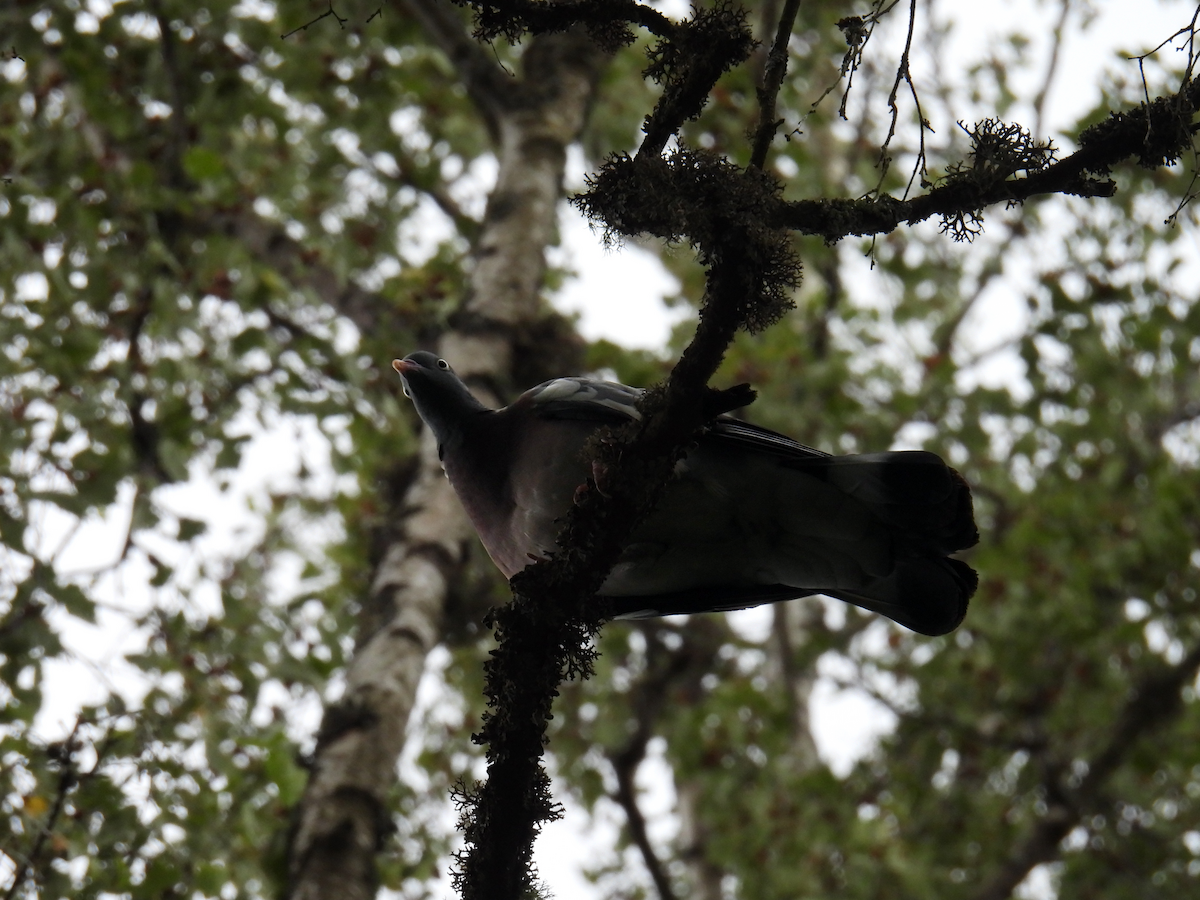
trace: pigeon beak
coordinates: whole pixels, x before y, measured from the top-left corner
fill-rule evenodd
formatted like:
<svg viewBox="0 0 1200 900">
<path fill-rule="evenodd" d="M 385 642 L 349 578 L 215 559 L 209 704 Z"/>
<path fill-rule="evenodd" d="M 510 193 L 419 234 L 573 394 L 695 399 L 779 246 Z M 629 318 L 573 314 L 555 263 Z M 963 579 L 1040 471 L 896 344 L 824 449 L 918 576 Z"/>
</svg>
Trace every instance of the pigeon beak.
<svg viewBox="0 0 1200 900">
<path fill-rule="evenodd" d="M 405 359 L 395 359 L 391 365 L 400 376 L 402 380 L 402 390 L 405 396 L 412 399 L 404 375 L 410 373 L 420 368 L 418 364 Z"/>
</svg>

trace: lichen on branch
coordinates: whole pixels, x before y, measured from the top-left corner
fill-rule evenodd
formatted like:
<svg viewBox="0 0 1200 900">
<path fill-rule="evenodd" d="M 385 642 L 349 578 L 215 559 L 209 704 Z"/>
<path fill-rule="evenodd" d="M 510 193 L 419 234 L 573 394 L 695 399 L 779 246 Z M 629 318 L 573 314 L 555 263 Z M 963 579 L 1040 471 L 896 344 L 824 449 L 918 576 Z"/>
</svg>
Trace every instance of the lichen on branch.
<svg viewBox="0 0 1200 900">
<path fill-rule="evenodd" d="M 738 309 L 745 328 L 755 333 L 771 325 L 792 307 L 791 294 L 799 282 L 801 267 L 786 232 L 771 224 L 763 212 L 781 204 L 781 184 L 769 174 L 740 168 L 719 154 L 683 147 L 663 157 L 613 157 L 589 180 L 587 191 L 571 201 L 605 230 L 606 241 L 645 233 L 672 242 L 686 242 L 696 250 L 699 261 L 709 269 L 738 257 L 739 267 L 748 273 L 747 291 Z"/>
</svg>

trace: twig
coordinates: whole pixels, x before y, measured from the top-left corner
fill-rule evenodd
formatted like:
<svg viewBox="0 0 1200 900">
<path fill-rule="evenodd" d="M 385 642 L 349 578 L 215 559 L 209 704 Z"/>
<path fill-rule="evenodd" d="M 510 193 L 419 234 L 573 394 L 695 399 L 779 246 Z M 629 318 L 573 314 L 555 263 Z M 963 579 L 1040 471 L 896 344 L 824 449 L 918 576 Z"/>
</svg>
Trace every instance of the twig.
<svg viewBox="0 0 1200 900">
<path fill-rule="evenodd" d="M 847 43 L 847 50 L 840 65 L 838 77 L 832 82 L 810 106 L 810 110 L 815 110 L 826 97 L 833 92 L 842 78 L 846 78 L 847 82 L 837 112 L 842 119 L 847 119 L 848 100 L 854 76 L 861 65 L 865 49 L 873 35 L 875 27 L 884 16 L 897 6 L 900 0 L 893 0 L 887 7 L 883 9 L 884 0 L 874 0 L 871 11 L 864 17 L 846 17 L 835 23 L 842 32 Z"/>
<path fill-rule="evenodd" d="M 1147 53 L 1134 57 L 1137 61 L 1143 89 L 1144 101 L 1148 106 L 1150 102 L 1148 84 L 1145 72 L 1145 61 L 1164 47 L 1174 43 L 1176 39 L 1183 35 L 1187 36 L 1188 61 L 1181 82 L 1185 88 L 1192 79 L 1197 59 L 1196 45 L 1197 25 L 1200 20 L 1200 3 L 1197 8 L 1189 24 L 1181 28 Z M 1164 224 L 1173 225 L 1179 215 L 1196 197 L 1195 189 L 1200 177 L 1200 154 L 1193 143 L 1192 150 L 1194 170 L 1190 181 L 1174 211 L 1166 219 Z"/>
<path fill-rule="evenodd" d="M 880 176 L 876 191 L 880 190 L 890 167 L 891 158 L 888 154 L 888 149 L 895 132 L 899 115 L 897 97 L 901 81 L 907 84 L 916 107 L 919 127 L 919 146 L 917 158 L 903 196 L 906 198 L 918 173 L 922 176 L 922 186 L 925 185 L 924 177 L 926 173 L 926 151 L 924 133 L 930 127 L 923 114 L 918 94 L 912 80 L 910 68 L 910 56 L 915 27 L 917 8 L 917 0 L 910 0 L 909 20 L 905 47 L 896 71 L 896 76 L 888 100 L 888 105 L 891 111 L 889 130 L 881 146 L 879 160 Z"/>
<path fill-rule="evenodd" d="M 340 27 L 344 30 L 346 20 L 337 14 L 333 8 L 331 0 L 327 12 L 320 15 L 301 26 L 291 31 L 281 35 L 281 39 L 285 40 L 293 35 L 310 27 L 326 17 L 333 16 L 337 21 Z"/>
<path fill-rule="evenodd" d="M 775 37 L 757 94 L 760 107 L 760 119 L 754 140 L 750 163 L 751 168 L 762 169 L 772 140 L 781 121 L 776 119 L 776 100 L 787 68 L 788 46 L 801 0 L 786 0 L 778 25 Z"/>
<path fill-rule="evenodd" d="M 403 0 L 404 4 L 426 33 L 448 58 L 459 76 L 469 96 L 482 117 L 493 140 L 499 140 L 499 120 L 511 102 L 510 78 L 498 62 L 489 57 L 467 32 L 462 21 L 441 0 Z"/>
<path fill-rule="evenodd" d="M 1183 35 L 1188 35 L 1188 64 L 1185 70 L 1184 77 L 1185 81 L 1191 78 L 1197 57 L 1195 49 L 1195 42 L 1197 30 L 1197 24 L 1200 19 L 1200 4 L 1188 25 L 1182 27 L 1145 54 L 1134 57 L 1140 64 L 1163 48 L 1173 43 L 1175 39 Z M 1145 83 L 1143 69 L 1143 85 Z"/>
<path fill-rule="evenodd" d="M 1061 6 L 1060 16 L 1053 30 L 1051 53 L 1043 83 L 1033 101 L 1035 116 L 1033 132 L 1036 136 L 1042 134 L 1043 128 L 1045 105 L 1057 71 L 1062 47 L 1066 22 L 1071 8 L 1071 0 L 1060 0 Z"/>
<path fill-rule="evenodd" d="M 1106 177 L 1112 167 L 1134 156 L 1145 166 L 1159 166 L 1168 155 L 1182 152 L 1194 126 L 1181 126 L 1181 114 L 1193 115 L 1200 106 L 1200 82 L 1189 82 L 1179 93 L 1159 98 L 1149 105 L 1124 113 L 1112 113 L 1108 119 L 1082 133 L 1080 151 L 1023 177 L 984 182 L 967 180 L 947 182 L 921 196 L 908 200 L 884 196 L 873 199 L 853 200 L 800 201 L 782 203 L 770 220 L 774 224 L 835 241 L 850 235 L 869 235 L 889 232 L 902 223 L 912 224 L 936 216 L 952 216 L 1000 202 L 1017 203 L 1042 194 L 1060 193 L 1086 197 L 1106 197 L 1114 195 L 1117 185 Z M 1148 127 L 1157 141 L 1148 148 L 1144 137 Z"/>
<path fill-rule="evenodd" d="M 671 653 L 668 666 L 660 666 L 659 658 L 668 653 L 656 636 L 652 625 L 641 629 L 647 641 L 647 668 L 652 671 L 637 684 L 631 704 L 635 715 L 636 727 L 625 746 L 610 756 L 618 784 L 615 799 L 625 812 L 632 841 L 641 853 L 647 869 L 662 900 L 675 900 L 675 894 L 665 868 L 649 841 L 645 820 L 638 805 L 635 780 L 655 724 L 661 716 L 670 685 L 688 667 L 689 647 Z"/>
</svg>

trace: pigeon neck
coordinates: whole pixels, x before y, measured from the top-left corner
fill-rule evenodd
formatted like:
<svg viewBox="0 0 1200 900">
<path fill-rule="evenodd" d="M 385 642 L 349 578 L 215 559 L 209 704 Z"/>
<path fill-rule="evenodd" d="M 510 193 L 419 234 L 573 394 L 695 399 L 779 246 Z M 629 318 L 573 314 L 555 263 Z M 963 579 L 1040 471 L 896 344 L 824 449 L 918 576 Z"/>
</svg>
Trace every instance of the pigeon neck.
<svg viewBox="0 0 1200 900">
<path fill-rule="evenodd" d="M 469 431 L 477 427 L 477 423 L 491 411 L 484 407 L 460 382 L 452 385 L 432 385 L 433 390 L 412 393 L 418 412 L 435 436 L 441 449 L 451 449 L 462 445 Z"/>
<path fill-rule="evenodd" d="M 480 406 L 469 413 L 464 413 L 453 436 L 445 442 L 439 437 L 439 458 L 466 511 L 481 534 L 486 534 L 495 522 L 506 518 L 510 511 L 508 476 L 511 465 L 513 439 L 511 420 L 500 412 Z"/>
</svg>

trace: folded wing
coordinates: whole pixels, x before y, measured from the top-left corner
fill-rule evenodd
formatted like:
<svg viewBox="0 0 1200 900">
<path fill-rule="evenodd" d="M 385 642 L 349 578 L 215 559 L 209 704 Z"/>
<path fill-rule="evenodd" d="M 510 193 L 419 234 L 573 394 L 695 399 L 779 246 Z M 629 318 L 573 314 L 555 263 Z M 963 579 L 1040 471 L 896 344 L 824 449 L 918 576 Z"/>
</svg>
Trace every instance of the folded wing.
<svg viewBox="0 0 1200 900">
<path fill-rule="evenodd" d="M 949 555 L 978 542 L 969 489 L 959 474 L 931 452 L 903 451 L 832 457 L 781 434 L 725 416 L 719 418 L 687 453 L 655 511 L 636 531 L 600 592 L 618 617 L 640 617 L 737 609 L 820 593 L 878 612 L 922 634 L 943 634 L 960 624 L 978 581 L 974 570 Z M 540 385 L 521 399 L 541 422 L 572 423 L 570 444 L 580 443 L 588 428 L 635 418 L 638 389 L 586 379 L 562 378 Z M 530 518 L 517 531 L 536 536 L 543 550 L 557 526 Z M 528 431 L 548 455 L 563 453 L 551 436 L 568 433 L 545 428 Z M 553 492 L 564 495 L 587 475 L 581 463 L 577 482 L 566 476 Z M 531 448 L 523 456 L 538 468 L 542 454 Z M 527 507 L 550 505 L 544 494 Z M 522 481 L 535 482 L 532 471 Z"/>
</svg>

